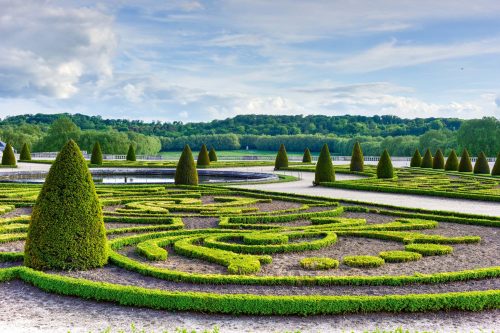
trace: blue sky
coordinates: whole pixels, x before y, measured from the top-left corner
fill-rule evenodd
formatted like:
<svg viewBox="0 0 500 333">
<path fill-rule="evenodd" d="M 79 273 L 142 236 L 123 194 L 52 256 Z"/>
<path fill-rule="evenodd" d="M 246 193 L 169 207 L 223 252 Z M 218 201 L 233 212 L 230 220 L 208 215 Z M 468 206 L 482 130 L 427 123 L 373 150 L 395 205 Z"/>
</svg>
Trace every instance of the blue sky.
<svg viewBox="0 0 500 333">
<path fill-rule="evenodd" d="M 500 117 L 500 0 L 342 1 L 223 0 L 217 1 L 171 0 L 113 1 L 0 1 L 0 117 L 18 114 L 71 112 L 114 118 L 188 122 L 227 118 L 239 114 L 320 114 L 333 115 L 352 114 L 371 115 L 392 114 L 407 118 L 422 117 L 447 117 L 476 118 L 486 116 Z"/>
</svg>

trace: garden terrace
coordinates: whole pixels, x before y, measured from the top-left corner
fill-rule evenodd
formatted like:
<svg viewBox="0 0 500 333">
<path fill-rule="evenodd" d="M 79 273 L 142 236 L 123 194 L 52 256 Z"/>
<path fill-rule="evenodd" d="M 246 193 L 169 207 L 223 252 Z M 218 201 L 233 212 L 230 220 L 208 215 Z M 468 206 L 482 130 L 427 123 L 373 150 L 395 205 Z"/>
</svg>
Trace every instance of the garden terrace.
<svg viewBox="0 0 500 333">
<path fill-rule="evenodd" d="M 447 213 L 360 204 L 344 204 L 332 199 L 228 188 L 215 185 L 188 186 L 154 185 L 98 185 L 97 191 L 102 204 L 110 247 L 109 263 L 105 267 L 86 271 L 56 272 L 38 272 L 21 265 L 30 209 L 37 197 L 38 185 L 0 184 L 0 237 L 1 281 L 19 279 L 48 292 L 142 307 L 222 313 L 300 315 L 388 311 L 480 310 L 499 307 L 500 241 L 497 230 L 500 225 L 500 218 L 462 214 L 451 216 Z"/>
</svg>

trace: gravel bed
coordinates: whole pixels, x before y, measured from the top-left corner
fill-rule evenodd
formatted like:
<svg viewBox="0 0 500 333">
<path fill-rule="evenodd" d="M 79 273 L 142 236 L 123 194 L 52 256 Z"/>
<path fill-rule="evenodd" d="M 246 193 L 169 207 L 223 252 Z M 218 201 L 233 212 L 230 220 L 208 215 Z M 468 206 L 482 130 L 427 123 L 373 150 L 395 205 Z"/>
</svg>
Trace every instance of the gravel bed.
<svg viewBox="0 0 500 333">
<path fill-rule="evenodd" d="M 184 224 L 184 229 L 197 229 L 214 228 L 218 227 L 219 219 L 220 218 L 214 217 L 183 217 L 182 220 Z"/>
<path fill-rule="evenodd" d="M 14 241 L 12 242 L 0 243 L 0 252 L 20 252 L 24 251 L 24 247 L 25 241 Z"/>
<path fill-rule="evenodd" d="M 31 215 L 32 209 L 32 207 L 18 207 L 20 208 L 15 208 L 15 209 L 7 213 L 0 215 L 0 218 L 7 218 L 20 216 L 25 215 Z"/>
</svg>

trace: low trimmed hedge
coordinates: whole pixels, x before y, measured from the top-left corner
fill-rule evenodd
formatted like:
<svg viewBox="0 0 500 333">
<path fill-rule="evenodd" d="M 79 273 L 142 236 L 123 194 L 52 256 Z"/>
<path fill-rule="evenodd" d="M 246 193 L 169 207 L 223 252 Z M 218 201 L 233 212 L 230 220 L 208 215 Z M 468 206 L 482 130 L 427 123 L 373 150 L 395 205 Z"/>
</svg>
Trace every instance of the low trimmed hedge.
<svg viewBox="0 0 500 333">
<path fill-rule="evenodd" d="M 270 245 L 283 244 L 287 244 L 289 240 L 288 236 L 283 234 L 267 233 L 263 233 L 255 234 L 254 233 L 243 236 L 243 242 L 247 245 Z"/>
<path fill-rule="evenodd" d="M 347 256 L 343 258 L 343 264 L 344 264 L 351 267 L 368 268 L 374 268 L 379 267 L 385 264 L 385 260 L 379 257 L 365 255 L 363 256 Z"/>
<path fill-rule="evenodd" d="M 310 270 L 325 270 L 338 268 L 339 264 L 339 261 L 331 258 L 319 257 L 312 257 L 308 258 L 304 258 L 300 260 L 300 264 L 302 268 Z"/>
<path fill-rule="evenodd" d="M 427 256 L 444 255 L 449 254 L 453 252 L 453 247 L 445 245 L 429 244 L 423 243 L 421 244 L 410 244 L 405 246 L 405 250 L 407 251 L 416 252 L 422 254 L 423 256 Z"/>
<path fill-rule="evenodd" d="M 421 259 L 422 255 L 421 254 L 416 252 L 402 251 L 386 251 L 378 253 L 380 254 L 378 255 L 387 262 L 390 263 L 399 263 L 403 262 L 416 261 Z"/>
</svg>

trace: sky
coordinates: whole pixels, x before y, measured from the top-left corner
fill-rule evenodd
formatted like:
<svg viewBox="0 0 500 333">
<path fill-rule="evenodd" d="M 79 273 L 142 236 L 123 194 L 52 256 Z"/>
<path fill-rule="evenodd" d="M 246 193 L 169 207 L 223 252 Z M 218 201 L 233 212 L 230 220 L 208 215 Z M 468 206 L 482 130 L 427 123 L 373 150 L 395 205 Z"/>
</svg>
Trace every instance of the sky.
<svg viewBox="0 0 500 333">
<path fill-rule="evenodd" d="M 0 117 L 30 113 L 79 113 L 109 118 L 193 122 L 223 119 L 241 114 L 322 115 L 396 115 L 403 118 L 436 117 L 480 118 L 486 116 L 500 117 L 500 1 L 496 0 L 366 0 L 337 1 L 333 0 L 220 0 L 216 1 L 172 0 L 56 1 L 0 0 Z"/>
</svg>

